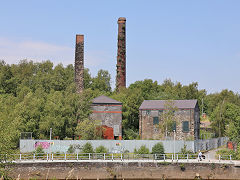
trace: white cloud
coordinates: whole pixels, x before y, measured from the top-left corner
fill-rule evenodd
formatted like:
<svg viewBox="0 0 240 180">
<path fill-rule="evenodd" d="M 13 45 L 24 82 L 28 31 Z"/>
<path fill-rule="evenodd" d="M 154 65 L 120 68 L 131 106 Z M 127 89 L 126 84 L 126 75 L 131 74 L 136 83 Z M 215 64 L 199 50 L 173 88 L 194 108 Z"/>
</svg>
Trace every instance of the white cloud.
<svg viewBox="0 0 240 180">
<path fill-rule="evenodd" d="M 16 64 L 21 60 L 25 59 L 32 60 L 35 62 L 40 62 L 44 60 L 51 60 L 55 65 L 61 63 L 64 65 L 73 64 L 74 64 L 74 58 L 75 54 L 74 53 L 75 49 L 71 47 L 52 44 L 44 42 L 34 41 L 20 41 L 22 42 L 13 41 L 9 39 L 0 37 L 0 60 L 5 60 L 6 63 L 11 64 Z M 89 67 L 95 67 L 100 64 L 103 63 L 109 59 L 109 57 L 107 57 L 106 53 L 101 51 L 92 51 L 88 52 L 85 52 L 85 65 Z"/>
</svg>

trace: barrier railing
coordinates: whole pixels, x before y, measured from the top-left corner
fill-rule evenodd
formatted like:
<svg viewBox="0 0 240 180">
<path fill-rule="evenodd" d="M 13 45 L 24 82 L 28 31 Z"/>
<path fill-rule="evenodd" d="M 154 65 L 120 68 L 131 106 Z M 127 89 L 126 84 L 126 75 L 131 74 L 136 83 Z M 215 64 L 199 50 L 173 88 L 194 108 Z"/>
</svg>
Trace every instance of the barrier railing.
<svg viewBox="0 0 240 180">
<path fill-rule="evenodd" d="M 140 154 L 126 153 L 128 154 L 122 153 L 115 154 L 109 153 L 77 153 L 73 154 L 69 153 L 62 154 L 60 153 L 42 154 L 36 153 L 38 154 L 32 153 L 30 154 L 0 154 L 0 159 L 1 161 L 10 162 L 33 161 L 73 161 L 94 160 L 103 160 L 101 161 L 110 160 L 114 161 L 118 160 L 125 161 L 123 160 L 144 161 L 172 161 L 179 162 L 177 161 L 186 162 L 190 162 L 188 161 L 194 162 L 209 161 L 207 162 L 220 161 L 218 162 L 225 161 L 232 161 L 232 155 L 218 155 L 218 159 L 210 159 L 209 156 L 205 156 L 203 155 L 200 160 L 197 154 Z"/>
</svg>

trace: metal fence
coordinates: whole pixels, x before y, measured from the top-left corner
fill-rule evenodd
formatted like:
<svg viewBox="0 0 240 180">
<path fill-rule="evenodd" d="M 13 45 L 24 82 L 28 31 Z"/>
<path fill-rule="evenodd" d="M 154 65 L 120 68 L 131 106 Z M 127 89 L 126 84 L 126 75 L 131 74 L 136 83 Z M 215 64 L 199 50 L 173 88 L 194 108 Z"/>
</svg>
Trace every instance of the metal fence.
<svg viewBox="0 0 240 180">
<path fill-rule="evenodd" d="M 102 145 L 103 146 L 108 149 L 108 152 L 113 153 L 125 153 L 126 151 L 130 152 L 134 152 L 134 149 L 138 149 L 143 145 L 147 147 L 151 151 L 154 145 L 160 142 L 162 143 L 164 147 L 165 153 L 177 153 L 181 152 L 181 150 L 186 144 L 186 150 L 194 152 L 198 152 L 200 150 L 208 150 L 217 148 L 226 144 L 228 139 L 225 137 L 217 138 L 205 140 L 188 141 L 178 140 L 175 141 L 171 140 L 165 140 L 167 141 L 161 140 L 24 140 L 20 139 L 20 153 L 27 153 L 35 151 L 38 146 L 41 145 L 45 153 L 56 153 L 58 152 L 63 153 L 67 153 L 70 146 L 77 147 L 81 147 L 87 143 L 91 143 L 94 149 Z M 75 153 L 79 153 L 82 152 L 78 149 L 76 149 Z"/>
<path fill-rule="evenodd" d="M 41 162 L 48 161 L 46 162 L 68 161 L 94 161 L 98 160 L 105 161 L 109 160 L 114 161 L 147 161 L 180 162 L 216 162 L 227 161 L 232 162 L 232 155 L 218 155 L 218 159 L 212 160 L 214 159 L 210 159 L 207 155 L 206 157 L 203 156 L 201 161 L 197 154 L 143 154 L 121 153 L 111 153 L 113 154 L 107 153 L 72 153 L 66 153 L 62 154 L 58 153 L 46 154 L 48 153 L 40 154 L 30 153 L 32 154 L 12 154 L 0 155 L 0 159 L 5 162 Z"/>
</svg>

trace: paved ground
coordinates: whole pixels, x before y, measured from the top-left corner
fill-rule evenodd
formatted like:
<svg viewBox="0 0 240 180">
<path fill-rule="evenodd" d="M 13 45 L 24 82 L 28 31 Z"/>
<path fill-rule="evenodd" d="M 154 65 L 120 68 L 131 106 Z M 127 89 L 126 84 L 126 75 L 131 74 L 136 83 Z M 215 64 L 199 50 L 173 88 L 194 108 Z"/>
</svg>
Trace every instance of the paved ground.
<svg viewBox="0 0 240 180">
<path fill-rule="evenodd" d="M 216 148 L 218 149 L 214 149 L 209 151 L 203 154 L 211 160 L 216 160 L 219 158 L 216 158 L 216 152 L 221 149 L 224 149 L 222 148 Z"/>
</svg>

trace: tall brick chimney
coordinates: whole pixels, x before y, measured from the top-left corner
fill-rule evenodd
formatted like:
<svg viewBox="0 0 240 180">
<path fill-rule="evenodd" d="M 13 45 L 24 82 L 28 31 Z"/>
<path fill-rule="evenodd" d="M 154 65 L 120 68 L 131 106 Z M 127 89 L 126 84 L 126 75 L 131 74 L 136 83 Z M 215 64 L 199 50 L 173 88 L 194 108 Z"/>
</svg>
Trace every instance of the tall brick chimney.
<svg viewBox="0 0 240 180">
<path fill-rule="evenodd" d="M 84 35 L 76 35 L 76 40 L 75 57 L 75 80 L 77 93 L 81 93 L 83 91 L 84 87 Z"/>
<path fill-rule="evenodd" d="M 122 17 L 121 16 L 118 20 L 118 44 L 117 61 L 117 67 L 116 84 L 116 89 L 118 92 L 121 87 L 126 87 L 126 31 L 126 18 Z"/>
</svg>

